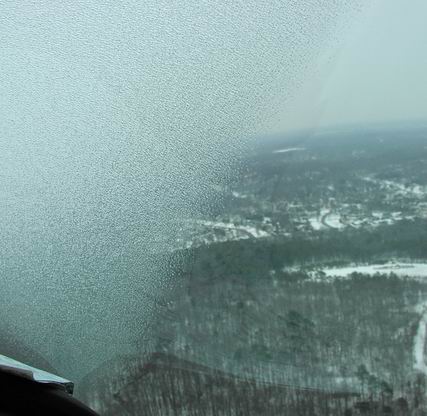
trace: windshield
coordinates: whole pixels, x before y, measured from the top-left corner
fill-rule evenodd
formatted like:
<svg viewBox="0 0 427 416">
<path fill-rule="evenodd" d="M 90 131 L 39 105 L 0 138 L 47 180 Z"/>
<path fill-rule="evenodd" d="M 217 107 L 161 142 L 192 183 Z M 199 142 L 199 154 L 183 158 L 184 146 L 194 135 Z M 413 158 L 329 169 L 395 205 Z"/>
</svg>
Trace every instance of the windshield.
<svg viewBox="0 0 427 416">
<path fill-rule="evenodd" d="M 427 7 L 423 1 L 343 1 L 291 0 L 214 2 L 210 1 L 77 1 L 64 4 L 46 0 L 35 2 L 3 2 L 0 6 L 0 222 L 0 354 L 73 380 L 78 396 L 102 414 L 266 414 L 350 414 L 425 410 L 425 353 L 427 289 L 426 227 L 427 203 L 427 75 L 425 14 Z"/>
</svg>

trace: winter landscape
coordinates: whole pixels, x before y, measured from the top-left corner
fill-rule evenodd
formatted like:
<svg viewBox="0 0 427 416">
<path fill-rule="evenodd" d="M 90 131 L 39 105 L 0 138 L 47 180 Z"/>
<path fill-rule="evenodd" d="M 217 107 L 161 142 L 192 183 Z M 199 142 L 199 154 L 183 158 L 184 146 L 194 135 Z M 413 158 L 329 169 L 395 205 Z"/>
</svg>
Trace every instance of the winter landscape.
<svg viewBox="0 0 427 416">
<path fill-rule="evenodd" d="M 340 415 L 375 414 L 422 415 L 426 407 L 427 241 L 427 133 L 424 128 L 409 129 L 356 129 L 262 139 L 246 161 L 242 176 L 228 190 L 225 206 L 208 218 L 189 219 L 182 227 L 184 238 L 178 238 L 172 249 L 178 282 L 174 291 L 161 307 L 155 326 L 155 341 L 138 356 L 109 364 L 86 377 L 81 396 L 103 414 L 112 415 L 122 407 L 132 414 L 189 415 Z"/>
</svg>

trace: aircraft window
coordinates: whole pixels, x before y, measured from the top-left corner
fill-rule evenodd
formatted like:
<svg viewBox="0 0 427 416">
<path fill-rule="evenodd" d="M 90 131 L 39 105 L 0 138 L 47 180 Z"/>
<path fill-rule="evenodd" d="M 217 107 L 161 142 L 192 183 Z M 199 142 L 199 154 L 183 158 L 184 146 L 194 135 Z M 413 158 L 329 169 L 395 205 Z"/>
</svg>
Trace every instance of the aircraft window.
<svg viewBox="0 0 427 416">
<path fill-rule="evenodd" d="M 426 410 L 427 239 L 427 116 L 426 3 L 422 1 L 304 0 L 235 1 L 191 0 L 150 0 L 3 2 L 0 8 L 0 354 L 75 382 L 75 395 L 102 415 L 129 414 L 303 414 L 419 414 Z"/>
</svg>

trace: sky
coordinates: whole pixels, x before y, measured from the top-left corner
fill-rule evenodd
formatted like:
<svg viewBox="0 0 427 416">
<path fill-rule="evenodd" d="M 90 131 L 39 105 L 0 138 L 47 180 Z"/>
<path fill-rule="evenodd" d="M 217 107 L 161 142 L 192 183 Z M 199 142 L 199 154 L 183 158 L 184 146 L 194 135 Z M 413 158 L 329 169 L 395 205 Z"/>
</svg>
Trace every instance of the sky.
<svg viewBox="0 0 427 416">
<path fill-rule="evenodd" d="M 378 0 L 374 2 L 364 2 L 360 13 L 354 16 L 349 25 L 337 33 L 338 42 L 332 42 L 320 52 L 317 59 L 294 98 L 283 110 L 272 129 L 283 131 L 295 129 L 329 127 L 341 124 L 382 123 L 418 120 L 427 120 L 427 29 L 425 21 L 427 14 L 427 2 L 423 0 Z"/>
</svg>

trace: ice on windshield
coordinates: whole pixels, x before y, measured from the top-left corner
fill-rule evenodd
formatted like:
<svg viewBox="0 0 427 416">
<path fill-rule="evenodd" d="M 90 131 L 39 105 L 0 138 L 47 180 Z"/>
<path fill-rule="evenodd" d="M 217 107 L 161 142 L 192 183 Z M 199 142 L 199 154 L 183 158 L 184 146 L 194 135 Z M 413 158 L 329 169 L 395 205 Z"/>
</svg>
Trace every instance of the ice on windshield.
<svg viewBox="0 0 427 416">
<path fill-rule="evenodd" d="M 76 382 L 79 396 L 105 416 L 154 409 L 166 415 L 179 408 L 181 414 L 228 414 L 276 414 L 332 410 L 332 415 L 381 412 L 419 414 L 426 406 L 426 252 L 427 190 L 425 16 L 423 0 L 386 2 L 290 0 L 216 2 L 212 0 L 105 1 L 79 0 L 65 4 L 43 0 L 36 2 L 1 2 L 0 12 L 0 354 L 54 371 Z"/>
</svg>

